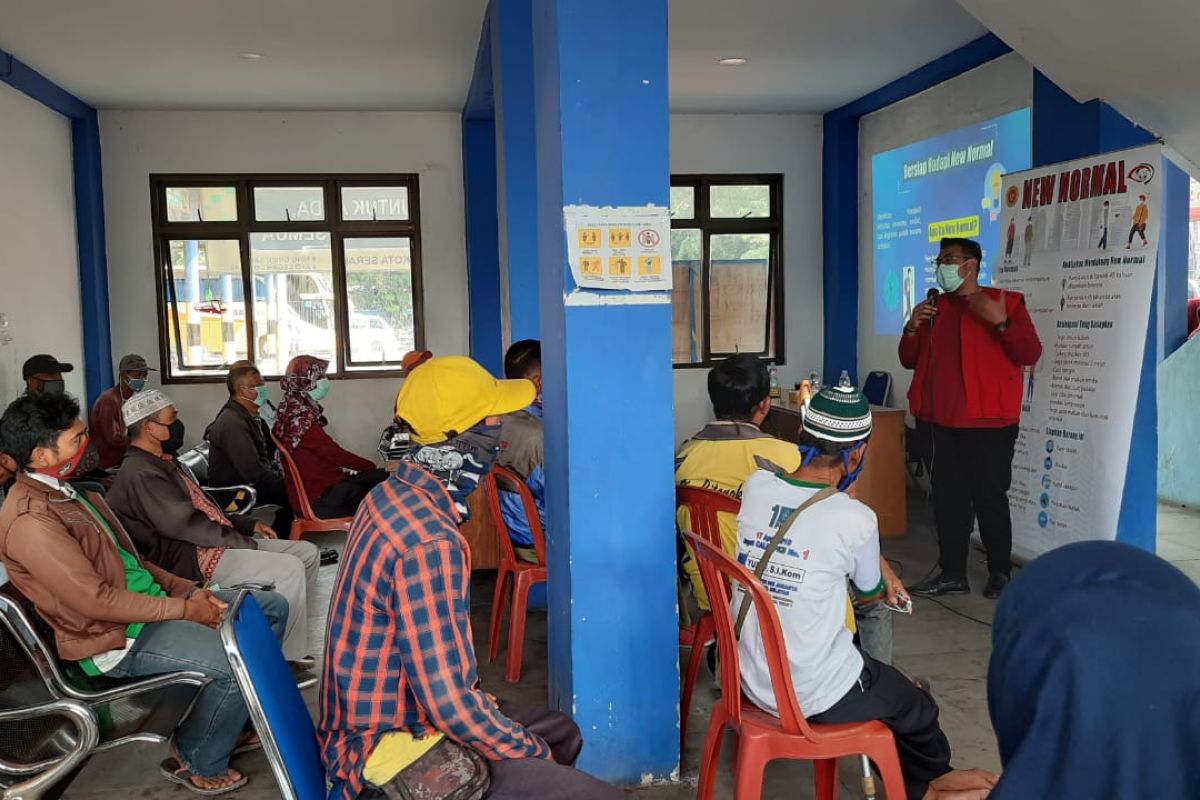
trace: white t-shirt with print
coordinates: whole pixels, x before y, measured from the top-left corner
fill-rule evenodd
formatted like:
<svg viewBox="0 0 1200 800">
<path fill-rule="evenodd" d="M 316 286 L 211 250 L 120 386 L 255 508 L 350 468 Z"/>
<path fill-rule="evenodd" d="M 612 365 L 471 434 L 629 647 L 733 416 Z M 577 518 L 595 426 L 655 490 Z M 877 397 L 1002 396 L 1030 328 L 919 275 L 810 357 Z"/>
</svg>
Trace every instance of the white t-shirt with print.
<svg viewBox="0 0 1200 800">
<path fill-rule="evenodd" d="M 783 632 L 797 698 L 806 718 L 828 710 L 850 690 L 862 672 L 863 660 L 846 625 L 847 577 L 863 592 L 876 593 L 882 584 L 877 516 L 869 507 L 841 492 L 810 507 L 799 516 L 769 562 L 762 580 L 775 602 Z M 752 571 L 779 527 L 800 505 L 823 487 L 804 483 L 760 469 L 745 482 L 738 522 L 738 561 Z M 760 708 L 778 714 L 756 613 L 752 609 L 746 618 L 739 643 L 740 670 L 745 694 Z M 743 595 L 740 588 L 734 592 L 732 607 L 736 618 Z"/>
</svg>

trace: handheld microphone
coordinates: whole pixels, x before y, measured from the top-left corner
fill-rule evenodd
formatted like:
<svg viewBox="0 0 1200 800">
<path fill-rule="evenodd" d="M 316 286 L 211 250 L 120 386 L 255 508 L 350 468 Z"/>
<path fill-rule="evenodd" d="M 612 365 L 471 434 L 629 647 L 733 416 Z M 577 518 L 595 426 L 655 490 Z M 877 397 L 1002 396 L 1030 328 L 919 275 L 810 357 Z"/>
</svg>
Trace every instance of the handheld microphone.
<svg viewBox="0 0 1200 800">
<path fill-rule="evenodd" d="M 930 287 L 927 292 L 926 298 L 931 304 L 936 312 L 937 299 L 940 293 L 936 287 Z M 932 330 L 935 320 L 935 316 L 931 316 L 929 320 L 930 331 Z"/>
</svg>

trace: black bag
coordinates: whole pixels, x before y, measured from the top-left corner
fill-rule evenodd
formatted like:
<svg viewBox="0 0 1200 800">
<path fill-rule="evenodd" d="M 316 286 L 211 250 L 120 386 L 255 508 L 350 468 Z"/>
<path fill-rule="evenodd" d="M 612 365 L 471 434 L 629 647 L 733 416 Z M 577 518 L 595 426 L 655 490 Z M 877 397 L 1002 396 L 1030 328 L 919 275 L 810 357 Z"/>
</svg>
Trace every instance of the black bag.
<svg viewBox="0 0 1200 800">
<path fill-rule="evenodd" d="M 402 770 L 384 785 L 372 787 L 360 794 L 360 798 L 385 798 L 389 800 L 480 800 L 488 790 L 490 781 L 486 762 L 477 752 L 448 738 L 443 738 L 427 752 Z"/>
</svg>

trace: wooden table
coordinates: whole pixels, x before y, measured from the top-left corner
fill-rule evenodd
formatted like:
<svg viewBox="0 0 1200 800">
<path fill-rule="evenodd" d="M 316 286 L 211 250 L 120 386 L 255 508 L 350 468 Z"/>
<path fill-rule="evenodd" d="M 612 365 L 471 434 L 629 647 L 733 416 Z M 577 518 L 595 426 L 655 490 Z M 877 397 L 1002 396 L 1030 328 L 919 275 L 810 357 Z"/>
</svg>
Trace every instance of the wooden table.
<svg viewBox="0 0 1200 800">
<path fill-rule="evenodd" d="M 873 430 L 868 443 L 864 470 L 848 492 L 874 510 L 878 518 L 881 538 L 900 538 L 907 534 L 907 512 L 905 462 L 905 411 L 900 409 L 871 406 Z M 799 409 L 778 405 L 773 406 L 762 426 L 763 431 L 784 441 L 797 442 L 802 420 Z"/>
</svg>

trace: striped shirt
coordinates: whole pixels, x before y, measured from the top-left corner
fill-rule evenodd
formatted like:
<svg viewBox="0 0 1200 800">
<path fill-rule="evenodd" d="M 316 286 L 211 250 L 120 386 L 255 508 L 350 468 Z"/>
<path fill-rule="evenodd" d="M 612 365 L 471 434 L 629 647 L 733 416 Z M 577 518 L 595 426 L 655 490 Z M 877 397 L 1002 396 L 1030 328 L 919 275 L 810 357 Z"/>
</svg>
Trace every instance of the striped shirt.
<svg viewBox="0 0 1200 800">
<path fill-rule="evenodd" d="M 402 461 L 396 474 L 374 488 L 360 506 L 350 530 L 330 606 L 321 701 L 319 732 L 325 766 L 333 786 L 329 800 L 353 800 L 363 788 L 362 767 L 384 733 L 404 729 L 418 738 L 435 729 L 480 753 L 486 760 L 551 757 L 546 743 L 500 712 L 493 698 L 478 689 L 470 619 L 470 561 L 466 543 L 458 531 L 453 501 L 443 486 L 421 467 Z"/>
</svg>

